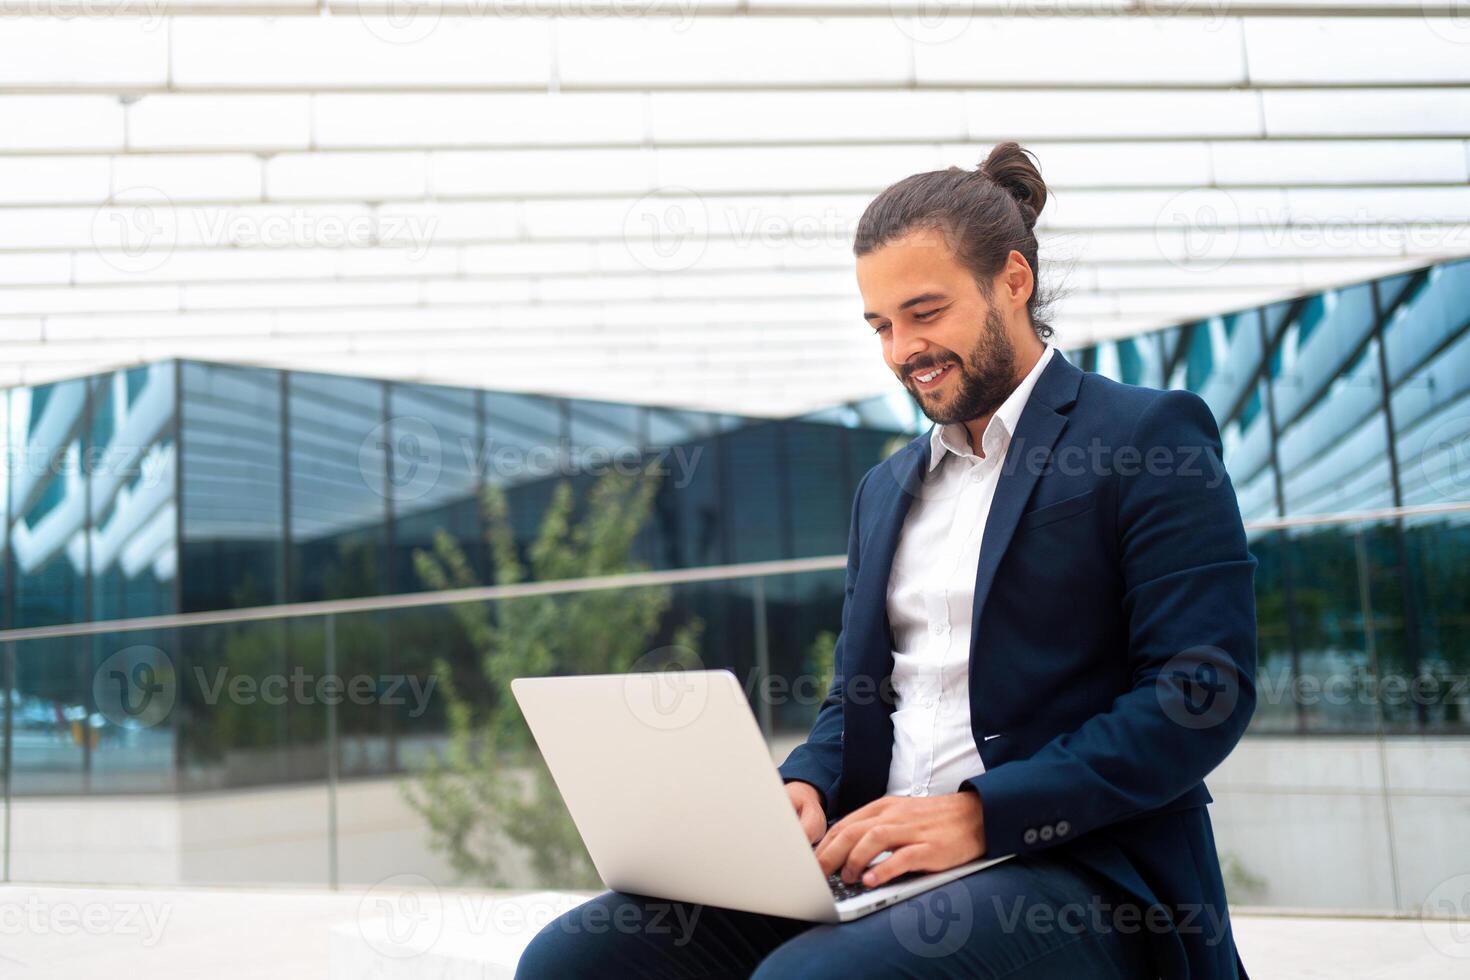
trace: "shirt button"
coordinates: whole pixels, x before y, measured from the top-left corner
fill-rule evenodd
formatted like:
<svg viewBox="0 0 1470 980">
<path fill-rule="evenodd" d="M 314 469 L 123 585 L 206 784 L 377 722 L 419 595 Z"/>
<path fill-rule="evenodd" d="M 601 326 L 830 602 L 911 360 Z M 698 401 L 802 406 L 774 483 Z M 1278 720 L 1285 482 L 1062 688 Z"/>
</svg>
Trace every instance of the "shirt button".
<svg viewBox="0 0 1470 980">
<path fill-rule="evenodd" d="M 932 633 L 937 636 L 945 633 L 948 628 L 948 624 L 943 621 L 936 621 L 932 623 L 930 628 Z"/>
<path fill-rule="evenodd" d="M 1028 845 L 1036 843 L 1037 838 L 1037 831 L 1033 828 L 1026 830 L 1023 835 L 1023 843 Z"/>
<path fill-rule="evenodd" d="M 1039 834 L 1041 841 L 1049 841 L 1053 838 L 1054 830 L 1051 825 L 1041 827 Z"/>
<path fill-rule="evenodd" d="M 1057 836 L 1065 836 L 1070 830 L 1070 825 L 1068 821 L 1063 820 L 1056 823 L 1056 832 Z"/>
</svg>

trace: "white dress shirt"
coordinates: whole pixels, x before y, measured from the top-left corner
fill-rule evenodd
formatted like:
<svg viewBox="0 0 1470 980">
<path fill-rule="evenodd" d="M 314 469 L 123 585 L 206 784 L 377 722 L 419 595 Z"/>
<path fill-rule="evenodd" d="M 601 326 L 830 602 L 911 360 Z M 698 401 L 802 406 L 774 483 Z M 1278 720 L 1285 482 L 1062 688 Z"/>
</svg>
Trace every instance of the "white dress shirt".
<svg viewBox="0 0 1470 980">
<path fill-rule="evenodd" d="M 974 593 L 982 536 L 1006 451 L 1035 382 L 1056 350 L 1049 343 L 1033 368 L 994 413 L 982 436 L 983 457 L 972 451 L 962 422 L 931 429 L 929 465 L 901 530 L 888 583 L 887 610 L 894 640 L 892 680 L 897 705 L 893 713 L 894 741 L 886 793 L 905 797 L 957 792 L 962 782 L 985 771 L 970 727 L 969 664 Z"/>
</svg>

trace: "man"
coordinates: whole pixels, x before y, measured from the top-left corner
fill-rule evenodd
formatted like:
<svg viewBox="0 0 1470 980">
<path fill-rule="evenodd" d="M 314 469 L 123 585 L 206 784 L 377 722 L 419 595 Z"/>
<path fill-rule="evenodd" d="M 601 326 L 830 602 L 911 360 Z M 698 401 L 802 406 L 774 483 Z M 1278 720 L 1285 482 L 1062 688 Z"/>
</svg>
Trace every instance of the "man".
<svg viewBox="0 0 1470 980">
<path fill-rule="evenodd" d="M 1015 143 L 998 145 L 978 170 L 918 174 L 889 188 L 864 213 L 856 244 L 858 288 L 887 364 L 936 426 L 863 476 L 853 502 L 844 603 L 833 682 L 807 740 L 779 768 L 823 870 L 875 887 L 904 872 L 945 870 L 987 854 L 1016 857 L 852 922 L 826 926 L 705 907 L 683 942 L 641 934 L 599 940 L 553 923 L 532 943 L 518 975 L 720 977 L 1222 978 L 1245 977 L 1234 947 L 1202 780 L 1237 742 L 1255 706 L 1254 569 L 1212 415 L 1196 394 L 1121 385 L 1077 369 L 1049 344 L 1036 291 L 1034 224 L 1047 196 L 1039 174 Z M 606 916 L 641 908 L 642 897 L 607 893 L 591 902 Z"/>
</svg>

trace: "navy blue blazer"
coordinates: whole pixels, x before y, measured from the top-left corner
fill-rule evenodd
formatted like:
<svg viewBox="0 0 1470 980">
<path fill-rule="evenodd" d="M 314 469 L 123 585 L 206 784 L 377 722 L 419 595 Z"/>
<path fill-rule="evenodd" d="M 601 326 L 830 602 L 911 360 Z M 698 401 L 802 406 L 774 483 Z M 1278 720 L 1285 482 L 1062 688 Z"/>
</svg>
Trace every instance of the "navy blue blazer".
<svg viewBox="0 0 1470 980">
<path fill-rule="evenodd" d="M 986 521 L 975 581 L 969 687 L 972 729 L 985 771 L 943 791 L 975 790 L 982 799 L 989 855 L 1056 849 L 1100 874 L 1159 916 L 1149 930 L 1164 978 L 1245 978 L 1230 931 L 1225 890 L 1207 810 L 1211 798 L 1203 781 L 1239 740 L 1255 707 L 1255 558 L 1249 553 L 1234 489 L 1222 466 L 1218 426 L 1203 400 L 1192 392 L 1129 386 L 1077 368 L 1057 352 L 1042 372 L 1017 423 Z M 892 749 L 892 636 L 885 609 L 888 578 L 901 526 L 925 473 L 930 441 L 927 432 L 867 472 L 857 486 L 851 518 L 844 604 L 831 684 L 809 736 L 779 767 L 783 779 L 806 781 L 820 792 L 829 818 L 842 816 L 885 794 Z"/>
</svg>

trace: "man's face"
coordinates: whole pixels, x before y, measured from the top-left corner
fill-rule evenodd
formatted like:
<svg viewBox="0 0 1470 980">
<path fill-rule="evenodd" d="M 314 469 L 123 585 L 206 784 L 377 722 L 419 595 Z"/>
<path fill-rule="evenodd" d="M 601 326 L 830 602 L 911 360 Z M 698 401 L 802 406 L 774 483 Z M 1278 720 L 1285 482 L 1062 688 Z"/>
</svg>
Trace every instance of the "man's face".
<svg viewBox="0 0 1470 980">
<path fill-rule="evenodd" d="M 985 298 L 970 272 L 959 263 L 940 232 L 923 229 L 857 259 L 857 276 L 867 321 L 880 337 L 884 360 L 926 416 L 938 424 L 963 422 L 993 413 L 1016 385 L 1016 352 L 1001 312 Z"/>
</svg>

